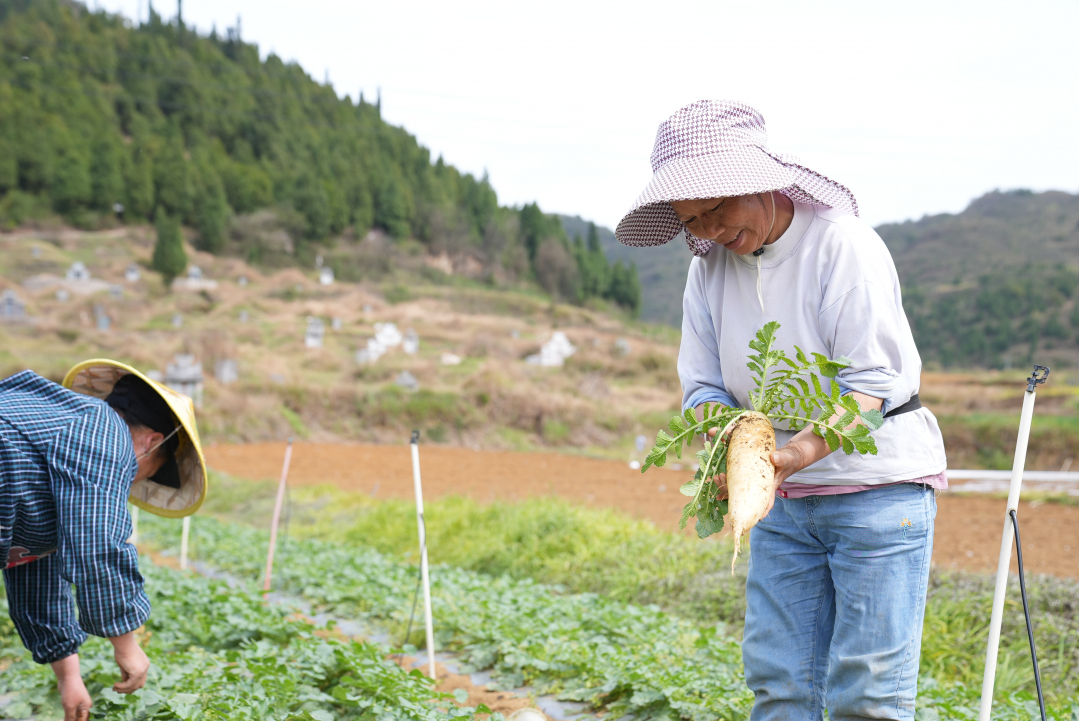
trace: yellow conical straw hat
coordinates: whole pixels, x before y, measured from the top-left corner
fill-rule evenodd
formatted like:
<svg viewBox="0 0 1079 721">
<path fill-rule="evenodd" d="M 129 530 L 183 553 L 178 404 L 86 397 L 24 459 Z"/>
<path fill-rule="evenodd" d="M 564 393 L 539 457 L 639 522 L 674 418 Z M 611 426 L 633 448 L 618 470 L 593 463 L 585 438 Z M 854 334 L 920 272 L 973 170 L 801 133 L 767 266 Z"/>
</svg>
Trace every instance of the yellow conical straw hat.
<svg viewBox="0 0 1079 721">
<path fill-rule="evenodd" d="M 180 478 L 180 488 L 171 488 L 147 479 L 132 484 L 129 500 L 140 508 L 157 515 L 177 519 L 195 513 L 202 504 L 206 496 L 208 485 L 206 466 L 198 434 L 192 399 L 148 378 L 128 365 L 110 359 L 92 359 L 77 364 L 65 375 L 62 385 L 72 391 L 105 400 L 121 377 L 132 373 L 146 382 L 164 399 L 182 427 L 178 434 L 179 442 L 175 455 Z"/>
</svg>

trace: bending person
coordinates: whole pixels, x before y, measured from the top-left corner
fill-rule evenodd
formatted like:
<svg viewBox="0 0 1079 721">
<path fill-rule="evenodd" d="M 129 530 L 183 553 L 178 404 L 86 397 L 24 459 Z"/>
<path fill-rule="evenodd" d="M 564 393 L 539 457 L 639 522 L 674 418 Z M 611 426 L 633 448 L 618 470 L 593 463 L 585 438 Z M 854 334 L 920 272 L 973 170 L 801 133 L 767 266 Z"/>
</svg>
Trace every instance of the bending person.
<svg viewBox="0 0 1079 721">
<path fill-rule="evenodd" d="M 66 721 L 87 719 L 92 702 L 81 677 L 78 650 L 89 634 L 110 639 L 121 676 L 113 690 L 130 694 L 145 684 L 149 663 L 134 634 L 151 613 L 134 547 L 126 541 L 133 531 L 127 499 L 152 512 L 175 517 L 195 512 L 205 496 L 206 479 L 190 400 L 113 361 L 97 360 L 80 364 L 68 374 L 63 387 L 27 370 L 0 381 L 0 559 L 5 560 L 4 579 L 11 617 L 23 642 L 37 663 L 50 664 L 56 675 Z"/>
</svg>

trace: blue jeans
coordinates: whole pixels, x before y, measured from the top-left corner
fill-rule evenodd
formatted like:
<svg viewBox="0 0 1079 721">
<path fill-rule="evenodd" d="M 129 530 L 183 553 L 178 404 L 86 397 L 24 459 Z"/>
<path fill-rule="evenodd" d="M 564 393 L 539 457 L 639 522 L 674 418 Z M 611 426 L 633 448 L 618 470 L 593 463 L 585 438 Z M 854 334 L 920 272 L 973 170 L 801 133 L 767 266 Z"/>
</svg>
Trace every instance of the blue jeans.
<svg viewBox="0 0 1079 721">
<path fill-rule="evenodd" d="M 774 508 L 752 531 L 746 596 L 747 610 L 743 649 L 746 683 L 756 696 L 750 721 L 819 721 L 826 707 L 831 721 L 914 718 L 922 629 L 936 510 L 934 490 L 913 484 L 900 484 L 848 494 L 776 500 Z"/>
</svg>

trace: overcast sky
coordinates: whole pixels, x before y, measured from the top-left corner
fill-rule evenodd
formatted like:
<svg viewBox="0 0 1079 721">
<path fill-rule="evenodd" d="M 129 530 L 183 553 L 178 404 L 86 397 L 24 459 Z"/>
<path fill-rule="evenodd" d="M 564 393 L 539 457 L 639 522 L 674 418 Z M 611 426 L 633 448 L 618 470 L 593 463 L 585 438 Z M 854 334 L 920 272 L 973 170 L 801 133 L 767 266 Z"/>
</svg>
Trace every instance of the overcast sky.
<svg viewBox="0 0 1079 721">
<path fill-rule="evenodd" d="M 340 95 L 374 97 L 381 87 L 383 117 L 415 134 L 422 144 L 466 172 L 486 172 L 504 205 L 537 201 L 545 211 L 579 215 L 613 228 L 651 176 L 649 157 L 658 124 L 681 106 L 704 97 L 746 100 L 764 113 L 772 150 L 799 155 L 806 165 L 849 186 L 857 196 L 864 216 L 874 224 L 960 210 L 973 198 L 998 187 L 1079 191 L 1079 41 L 1079 4 L 1073 0 L 1013 2 L 739 2 L 465 2 L 365 2 L 330 0 L 185 0 L 184 20 L 204 31 L 234 26 L 241 16 L 243 39 L 304 67 L 319 82 L 328 77 Z M 90 5 L 145 18 L 148 0 L 102 0 Z M 169 18 L 176 14 L 176 0 L 156 0 L 154 10 Z"/>
</svg>

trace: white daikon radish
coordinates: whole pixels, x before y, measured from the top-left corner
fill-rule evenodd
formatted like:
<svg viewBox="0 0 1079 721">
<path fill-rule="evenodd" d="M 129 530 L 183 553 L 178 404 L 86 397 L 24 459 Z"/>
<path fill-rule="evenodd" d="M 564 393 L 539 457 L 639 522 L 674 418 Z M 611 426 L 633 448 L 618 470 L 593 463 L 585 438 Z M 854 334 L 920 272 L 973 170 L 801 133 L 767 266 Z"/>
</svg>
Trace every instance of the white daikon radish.
<svg viewBox="0 0 1079 721">
<path fill-rule="evenodd" d="M 740 549 L 741 538 L 765 515 L 774 492 L 774 479 L 775 469 L 770 458 L 776 447 L 775 436 L 771 421 L 762 413 L 753 411 L 743 414 L 732 427 L 727 455 L 727 485 L 729 512 L 727 519 L 731 526 L 735 541 L 735 548 L 732 560 L 732 574 Z"/>
</svg>

